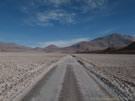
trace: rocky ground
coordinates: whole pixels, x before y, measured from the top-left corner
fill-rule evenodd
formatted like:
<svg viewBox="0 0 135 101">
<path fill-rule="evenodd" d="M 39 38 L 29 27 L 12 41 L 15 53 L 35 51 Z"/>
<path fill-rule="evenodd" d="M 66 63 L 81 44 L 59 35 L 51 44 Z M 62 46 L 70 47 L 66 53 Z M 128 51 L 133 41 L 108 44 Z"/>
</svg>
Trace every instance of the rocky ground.
<svg viewBox="0 0 135 101">
<path fill-rule="evenodd" d="M 102 80 L 108 84 L 108 86 L 111 86 L 114 91 L 117 92 L 118 96 L 121 97 L 126 97 L 124 98 L 130 100 L 128 101 L 135 99 L 135 55 L 117 55 L 93 54 L 79 54 L 75 55 L 83 64 L 84 65 L 90 69 L 94 74 Z M 118 88 L 117 90 L 115 89 Z"/>
<path fill-rule="evenodd" d="M 60 58 L 64 56 L 64 54 L 55 54 L 37 53 L 0 53 L 0 101 L 7 101 L 7 98 L 9 101 L 9 99 L 14 97 L 22 91 L 23 91 L 23 89 L 29 86 L 35 79 L 38 75 L 45 71 L 48 66 L 53 63 L 57 62 Z"/>
</svg>

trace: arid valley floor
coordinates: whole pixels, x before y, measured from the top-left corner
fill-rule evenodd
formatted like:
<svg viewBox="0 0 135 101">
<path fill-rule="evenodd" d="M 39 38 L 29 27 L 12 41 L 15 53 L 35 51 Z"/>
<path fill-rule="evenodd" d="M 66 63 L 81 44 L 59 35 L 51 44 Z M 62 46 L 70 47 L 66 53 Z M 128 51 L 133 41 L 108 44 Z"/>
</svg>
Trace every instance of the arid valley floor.
<svg viewBox="0 0 135 101">
<path fill-rule="evenodd" d="M 21 53 L 0 53 L 0 101 L 57 101 L 134 101 L 135 97 L 135 55 L 126 55 L 94 54 L 61 54 L 39 53 Z"/>
<path fill-rule="evenodd" d="M 32 83 L 33 83 L 34 79 L 43 72 L 47 70 L 47 68 L 50 64 L 54 63 L 60 59 L 60 58 L 65 55 L 53 54 L 35 53 L 0 53 L 0 101 L 4 101 L 9 100 L 9 101 L 16 96 L 24 89 Z"/>
</svg>

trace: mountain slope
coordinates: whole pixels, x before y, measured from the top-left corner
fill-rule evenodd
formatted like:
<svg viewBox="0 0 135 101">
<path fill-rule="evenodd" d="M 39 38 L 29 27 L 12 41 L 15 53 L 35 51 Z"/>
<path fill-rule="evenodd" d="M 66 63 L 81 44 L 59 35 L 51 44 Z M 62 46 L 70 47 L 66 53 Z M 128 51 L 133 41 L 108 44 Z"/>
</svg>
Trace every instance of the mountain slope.
<svg viewBox="0 0 135 101">
<path fill-rule="evenodd" d="M 60 50 L 59 51 L 60 48 L 55 45 L 49 45 L 49 46 L 43 49 L 43 51 L 48 52 L 46 53 L 53 52 L 59 52 Z"/>
<path fill-rule="evenodd" d="M 45 48 L 44 51 L 49 52 L 54 52 L 65 53 L 69 53 L 84 52 L 88 52 L 98 50 L 103 50 L 107 48 L 122 48 L 128 45 L 134 41 L 135 39 L 135 38 L 131 37 L 133 36 L 122 35 L 115 33 L 113 33 L 113 34 L 98 38 L 97 39 L 85 42 L 80 42 L 68 47 L 61 48 L 53 45 L 51 45 Z"/>
<path fill-rule="evenodd" d="M 14 43 L 6 43 L 0 42 L 0 51 L 3 52 L 19 52 L 28 51 L 32 51 L 33 49 L 29 47 L 18 45 Z"/>
<path fill-rule="evenodd" d="M 51 45 L 45 48 L 39 48 L 41 47 L 33 48 L 32 48 L 24 46 L 18 45 L 14 43 L 4 43 L 0 42 L 0 51 L 5 52 L 16 52 L 33 51 L 46 52 L 50 53 L 48 52 L 64 53 L 70 53 L 83 52 L 87 52 L 107 49 L 107 48 L 111 48 L 109 50 L 113 48 L 115 49 L 122 48 L 129 45 L 130 44 L 134 41 L 135 41 L 135 38 L 134 38 L 130 36 L 117 34 L 118 33 L 116 33 L 102 37 L 98 38 L 97 39 L 85 42 L 80 42 L 68 47 L 61 48 L 54 45 Z"/>
<path fill-rule="evenodd" d="M 126 47 L 121 49 L 117 51 L 112 52 L 114 53 L 118 53 L 125 54 L 135 54 L 135 42 L 132 43 Z"/>
<path fill-rule="evenodd" d="M 135 42 L 132 43 L 126 47 L 121 50 L 135 50 Z"/>
<path fill-rule="evenodd" d="M 135 38 L 134 38 L 130 36 L 117 34 L 118 33 L 116 33 L 102 37 L 96 39 L 88 42 L 81 42 L 71 46 L 70 48 L 74 48 L 76 51 L 84 52 L 82 51 L 89 51 L 100 50 L 108 48 L 121 48 L 126 46 L 133 42 L 135 39 Z"/>
<path fill-rule="evenodd" d="M 118 33 L 114 33 L 114 34 L 109 35 L 99 38 L 96 39 L 91 41 L 89 44 L 89 45 L 99 47 L 104 47 L 105 48 L 110 47 L 117 48 L 124 47 L 128 45 L 134 41 L 135 39 L 135 38 L 134 38 L 130 36 L 117 34 Z"/>
</svg>

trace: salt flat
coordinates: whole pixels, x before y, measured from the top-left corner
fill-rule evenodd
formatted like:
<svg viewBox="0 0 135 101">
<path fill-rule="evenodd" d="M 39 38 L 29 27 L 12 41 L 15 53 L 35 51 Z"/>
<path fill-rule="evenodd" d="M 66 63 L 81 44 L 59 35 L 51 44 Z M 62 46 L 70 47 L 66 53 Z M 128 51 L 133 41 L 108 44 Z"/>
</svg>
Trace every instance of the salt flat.
<svg viewBox="0 0 135 101">
<path fill-rule="evenodd" d="M 31 91 L 31 92 L 26 95 L 21 101 L 100 101 L 107 98 L 110 100 L 108 101 L 115 101 L 116 98 L 118 100 L 117 96 L 116 96 L 107 88 L 105 86 L 101 81 L 94 77 L 90 72 L 85 69 L 83 65 L 82 65 L 73 57 L 69 55 L 60 60 L 60 62 L 50 71 L 52 72 L 48 72 L 48 74 L 44 76 L 42 80 L 39 82 L 37 84 Z M 98 99 L 100 100 L 97 100 Z"/>
<path fill-rule="evenodd" d="M 135 55 L 128 55 L 110 54 L 76 54 L 75 56 L 83 62 L 86 66 L 87 67 L 93 72 L 97 75 L 102 78 L 104 78 L 110 82 L 113 85 L 118 88 L 121 92 L 121 93 L 125 94 L 128 99 L 134 99 L 135 97 Z"/>
<path fill-rule="evenodd" d="M 0 101 L 10 101 L 22 93 L 22 92 L 27 90 L 33 83 L 37 81 L 37 77 L 52 69 L 50 67 L 51 64 L 58 62 L 58 64 L 53 66 L 54 68 L 57 67 L 53 72 L 49 73 L 51 76 L 46 79 L 46 75 L 44 76 L 45 82 L 43 80 L 43 83 L 39 82 L 39 87 L 34 87 L 36 88 L 36 92 L 32 92 L 32 97 L 29 92 L 28 96 L 25 98 L 25 101 L 31 101 L 39 99 L 42 101 L 44 101 L 44 98 L 49 100 L 53 99 L 57 101 L 67 100 L 65 96 L 69 96 L 69 100 L 74 101 L 78 100 L 82 101 L 89 101 L 89 98 L 93 100 L 99 97 L 109 97 L 113 95 L 118 96 L 120 99 L 125 97 L 129 101 L 133 101 L 135 94 L 135 64 L 134 59 L 135 61 L 135 55 L 120 55 L 98 54 L 73 54 L 74 58 L 72 56 L 64 54 L 32 53 L 0 53 Z M 116 92 L 114 91 L 110 88 L 115 88 Z M 71 95 L 74 98 L 70 99 Z M 44 89 L 38 89 L 42 87 Z M 33 96 L 37 94 L 39 96 Z M 80 94 L 82 96 L 79 99 Z M 48 97 L 48 92 L 50 94 Z M 125 101 L 124 99 L 120 101 Z M 16 100 L 19 101 L 21 100 Z"/>
<path fill-rule="evenodd" d="M 34 81 L 36 77 L 46 70 L 47 67 L 53 63 L 57 62 L 60 58 L 64 56 L 64 54 L 56 54 L 38 53 L 0 53 L 0 101 L 6 101 L 13 98 L 14 97 L 22 91 L 27 87 Z"/>
</svg>

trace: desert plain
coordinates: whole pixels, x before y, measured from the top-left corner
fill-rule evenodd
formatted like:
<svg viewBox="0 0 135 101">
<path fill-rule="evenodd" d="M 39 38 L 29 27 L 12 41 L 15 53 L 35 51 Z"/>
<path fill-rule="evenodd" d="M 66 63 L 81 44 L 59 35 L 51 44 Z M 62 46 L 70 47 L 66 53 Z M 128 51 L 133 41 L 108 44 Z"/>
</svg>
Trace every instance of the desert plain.
<svg viewBox="0 0 135 101">
<path fill-rule="evenodd" d="M 8 52 L 6 53 L 0 53 L 0 101 L 10 101 L 19 95 L 21 92 L 26 90 L 29 86 L 33 84 L 37 77 L 39 76 L 50 68 L 49 66 L 57 62 L 63 58 L 67 56 L 67 54 L 50 53 L 39 53 L 27 52 L 23 53 L 17 52 L 12 53 Z M 79 63 L 85 67 L 98 79 L 105 84 L 107 88 L 113 91 L 121 100 L 119 101 L 125 101 L 124 98 L 128 101 L 132 101 L 134 99 L 135 95 L 135 55 L 131 55 L 107 54 L 68 54 L 70 56 L 68 60 L 64 60 L 63 67 L 65 63 L 66 64 L 72 64 L 73 60 L 74 60 L 74 64 L 78 64 Z M 73 65 L 75 69 L 74 72 L 78 71 L 76 65 Z M 72 55 L 75 59 L 72 59 L 71 57 Z M 79 79 L 79 71 L 77 74 Z M 77 59 L 78 63 L 75 62 Z"/>
<path fill-rule="evenodd" d="M 7 101 L 15 97 L 20 93 L 26 88 L 33 83 L 36 77 L 41 74 L 41 73 L 46 71 L 47 67 L 53 63 L 57 62 L 60 58 L 64 56 L 63 54 L 56 54 L 38 53 L 29 53 L 31 52 L 22 53 L 18 52 L 20 53 L 0 53 L 0 101 Z"/>
<path fill-rule="evenodd" d="M 116 92 L 118 96 L 122 98 L 123 97 L 127 98 L 128 100 L 131 99 L 131 101 L 134 99 L 135 99 L 135 55 L 121 54 L 79 54 L 75 55 L 82 63 L 84 65 L 98 78 L 106 84 L 110 88 L 115 92 Z"/>
</svg>

